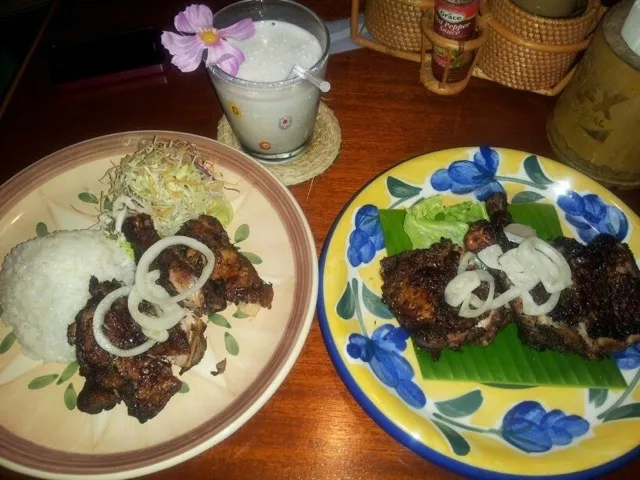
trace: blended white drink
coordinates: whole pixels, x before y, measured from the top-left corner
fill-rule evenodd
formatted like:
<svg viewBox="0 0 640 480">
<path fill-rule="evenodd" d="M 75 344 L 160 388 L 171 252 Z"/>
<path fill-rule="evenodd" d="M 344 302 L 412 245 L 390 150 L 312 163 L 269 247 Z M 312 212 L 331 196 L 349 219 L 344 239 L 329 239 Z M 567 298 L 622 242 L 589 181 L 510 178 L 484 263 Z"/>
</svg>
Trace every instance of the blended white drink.
<svg viewBox="0 0 640 480">
<path fill-rule="evenodd" d="M 269 156 L 288 153 L 303 147 L 312 134 L 320 92 L 316 87 L 291 72 L 295 64 L 310 70 L 320 59 L 324 52 L 317 38 L 305 29 L 290 23 L 275 20 L 255 21 L 255 35 L 246 40 L 228 40 L 235 46 L 243 51 L 246 60 L 240 65 L 236 78 L 252 82 L 259 82 L 264 85 L 246 84 L 239 82 L 224 82 L 212 77 L 223 108 L 237 137 L 246 149 Z M 317 75 L 324 76 L 325 65 Z M 277 84 L 288 79 L 295 79 L 283 84 Z"/>
</svg>

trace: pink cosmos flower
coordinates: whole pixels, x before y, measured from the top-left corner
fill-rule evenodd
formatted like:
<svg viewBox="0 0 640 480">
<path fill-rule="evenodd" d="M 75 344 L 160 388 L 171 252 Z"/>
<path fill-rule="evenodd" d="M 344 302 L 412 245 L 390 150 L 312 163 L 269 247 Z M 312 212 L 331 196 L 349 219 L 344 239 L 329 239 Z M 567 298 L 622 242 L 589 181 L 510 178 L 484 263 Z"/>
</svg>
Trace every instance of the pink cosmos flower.
<svg viewBox="0 0 640 480">
<path fill-rule="evenodd" d="M 253 22 L 250 18 L 244 19 L 228 27 L 216 30 L 212 27 L 213 13 L 207 5 L 191 5 L 174 17 L 174 26 L 179 33 L 163 31 L 161 38 L 162 43 L 172 56 L 171 62 L 183 72 L 190 72 L 195 70 L 199 65 L 206 50 L 206 67 L 216 65 L 230 75 L 236 76 L 240 65 L 244 60 L 244 55 L 242 51 L 227 42 L 226 38 L 232 38 L 238 40 L 248 39 L 254 35 L 255 29 Z"/>
</svg>

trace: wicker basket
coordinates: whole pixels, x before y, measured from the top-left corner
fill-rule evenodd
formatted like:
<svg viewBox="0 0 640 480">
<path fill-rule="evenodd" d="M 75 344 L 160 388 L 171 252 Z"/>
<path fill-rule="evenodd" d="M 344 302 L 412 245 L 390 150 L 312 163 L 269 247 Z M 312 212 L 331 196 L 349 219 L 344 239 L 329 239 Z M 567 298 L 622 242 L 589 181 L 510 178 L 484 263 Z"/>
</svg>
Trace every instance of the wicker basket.
<svg viewBox="0 0 640 480">
<path fill-rule="evenodd" d="M 556 86 L 570 70 L 578 52 L 585 47 L 584 40 L 596 27 L 601 11 L 599 0 L 591 0 L 587 9 L 582 16 L 569 19 L 553 19 L 536 16 L 519 8 L 509 0 L 487 0 L 483 5 L 483 15 L 491 15 L 489 39 L 481 50 L 478 65 L 481 70 L 493 80 L 514 88 L 529 90 L 547 89 Z"/>
<path fill-rule="evenodd" d="M 418 5 L 420 0 L 367 0 L 365 8 L 365 24 L 367 29 L 376 40 L 386 46 L 406 52 L 419 52 L 421 48 L 422 36 L 420 25 L 423 11 Z M 433 14 L 429 11 L 427 14 L 432 18 Z"/>
</svg>

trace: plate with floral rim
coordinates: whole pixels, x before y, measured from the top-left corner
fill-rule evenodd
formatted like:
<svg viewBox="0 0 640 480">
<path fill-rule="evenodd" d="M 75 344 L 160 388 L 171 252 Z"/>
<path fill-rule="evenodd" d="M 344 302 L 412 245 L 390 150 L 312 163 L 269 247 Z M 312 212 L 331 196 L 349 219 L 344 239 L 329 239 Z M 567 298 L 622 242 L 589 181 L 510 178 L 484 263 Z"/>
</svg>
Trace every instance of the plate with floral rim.
<svg viewBox="0 0 640 480">
<path fill-rule="evenodd" d="M 422 379 L 409 336 L 381 301 L 380 261 L 386 254 L 377 209 L 405 208 L 421 198 L 440 193 L 446 205 L 466 200 L 482 201 L 494 192 L 505 191 L 511 203 L 542 202 L 556 206 L 564 235 L 587 242 L 600 232 L 607 232 L 628 243 L 637 260 L 640 255 L 640 218 L 603 186 L 566 166 L 543 157 L 505 148 L 475 147 L 439 151 L 408 160 L 379 175 L 362 188 L 341 211 L 326 238 L 320 258 L 319 320 L 323 337 L 333 363 L 350 392 L 369 415 L 395 439 L 428 460 L 466 476 L 485 478 L 596 478 L 619 467 L 640 454 L 640 343 L 616 355 L 615 360 L 629 387 L 619 390 L 586 388 L 520 387 Z"/>
<path fill-rule="evenodd" d="M 142 139 L 158 138 L 187 141 L 195 145 L 203 156 L 214 161 L 216 171 L 235 187 L 227 195 L 234 209 L 234 218 L 227 228 L 229 235 L 240 249 L 255 265 L 260 276 L 274 285 L 274 301 L 271 309 L 263 309 L 254 317 L 248 318 L 231 305 L 224 311 L 209 317 L 206 330 L 207 350 L 201 362 L 182 376 L 183 386 L 156 417 L 142 424 L 128 414 L 123 404 L 94 416 L 77 410 L 77 395 L 84 383 L 76 364 L 38 363 L 26 358 L 10 328 L 0 322 L 0 466 L 44 478 L 128 478 L 164 469 L 190 458 L 222 441 L 237 430 L 264 405 L 283 381 L 297 358 L 309 332 L 317 296 L 317 259 L 312 234 L 302 211 L 289 191 L 262 166 L 242 153 L 205 137 L 169 131 L 140 131 L 103 136 L 65 148 L 37 162 L 0 186 L 0 259 L 17 243 L 54 230 L 87 228 L 96 222 L 97 200 L 106 188 L 100 180 L 111 165 L 134 150 Z M 217 365 L 225 358 L 226 369 L 219 373 Z"/>
</svg>

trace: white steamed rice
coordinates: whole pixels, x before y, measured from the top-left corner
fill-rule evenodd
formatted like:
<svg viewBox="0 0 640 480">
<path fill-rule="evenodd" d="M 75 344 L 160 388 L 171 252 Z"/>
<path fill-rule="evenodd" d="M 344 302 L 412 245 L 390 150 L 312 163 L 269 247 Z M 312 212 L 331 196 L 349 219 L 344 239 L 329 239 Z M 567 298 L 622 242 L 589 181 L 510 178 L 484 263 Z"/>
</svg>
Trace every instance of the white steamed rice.
<svg viewBox="0 0 640 480">
<path fill-rule="evenodd" d="M 124 249 L 99 231 L 59 231 L 18 244 L 5 258 L 0 273 L 0 306 L 2 310 L 0 317 L 5 324 L 11 326 L 25 354 L 34 359 L 49 362 L 68 362 L 76 359 L 75 349 L 67 343 L 67 326 L 73 322 L 78 311 L 83 308 L 90 296 L 88 290 L 89 281 L 92 274 L 100 281 L 116 279 L 132 285 L 134 279 L 135 265 Z"/>
</svg>

